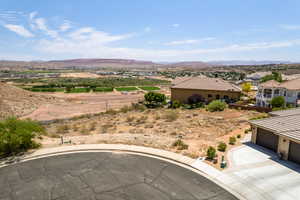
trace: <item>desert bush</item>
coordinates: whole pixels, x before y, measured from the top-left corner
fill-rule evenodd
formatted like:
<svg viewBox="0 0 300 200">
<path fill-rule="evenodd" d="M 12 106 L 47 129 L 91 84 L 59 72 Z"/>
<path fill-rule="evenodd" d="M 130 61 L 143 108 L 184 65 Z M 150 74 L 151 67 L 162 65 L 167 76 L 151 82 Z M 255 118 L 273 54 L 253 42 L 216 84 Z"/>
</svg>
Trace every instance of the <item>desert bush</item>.
<svg viewBox="0 0 300 200">
<path fill-rule="evenodd" d="M 153 92 L 149 92 L 144 95 L 145 103 L 145 105 L 150 108 L 153 108 L 161 106 L 166 102 L 166 96 L 164 94 Z"/>
<path fill-rule="evenodd" d="M 215 100 L 213 101 L 207 105 L 207 110 L 211 112 L 219 111 L 223 111 L 227 106 L 227 104 L 226 103 L 219 100 Z"/>
<path fill-rule="evenodd" d="M 147 124 L 146 123 L 145 128 L 153 128 L 154 127 L 153 124 Z"/>
<path fill-rule="evenodd" d="M 180 108 L 182 104 L 177 100 L 175 100 L 171 102 L 170 107 L 171 108 L 175 109 Z"/>
<path fill-rule="evenodd" d="M 236 142 L 236 138 L 233 136 L 229 138 L 229 143 L 230 145 L 234 145 Z"/>
<path fill-rule="evenodd" d="M 45 133 L 45 129 L 36 122 L 29 120 L 19 120 L 15 118 L 8 118 L 8 119 L 1 121 L 0 122 L 0 156 L 6 156 L 12 154 L 21 152 L 33 148 L 37 148 L 39 145 L 33 139 L 37 136 Z"/>
<path fill-rule="evenodd" d="M 270 116 L 266 113 L 262 113 L 264 114 L 261 114 L 255 117 L 248 119 L 251 120 L 257 120 L 267 118 Z"/>
<path fill-rule="evenodd" d="M 163 116 L 163 118 L 166 120 L 164 121 L 171 122 L 172 122 L 178 119 L 179 116 L 177 112 L 173 111 L 170 111 L 166 112 Z"/>
<path fill-rule="evenodd" d="M 138 103 L 132 103 L 132 106 L 133 110 L 140 111 L 142 112 L 146 110 L 146 106 L 142 104 Z"/>
<path fill-rule="evenodd" d="M 105 113 L 107 114 L 114 115 L 118 113 L 117 111 L 112 109 L 108 109 Z"/>
<path fill-rule="evenodd" d="M 89 131 L 93 131 L 97 129 L 96 128 L 97 123 L 95 122 L 93 122 L 90 124 Z"/>
<path fill-rule="evenodd" d="M 133 116 L 127 116 L 126 118 L 126 122 L 130 122 L 134 121 L 135 117 Z"/>
<path fill-rule="evenodd" d="M 139 124 L 145 123 L 148 118 L 148 116 L 142 116 L 136 120 L 136 123 Z"/>
<path fill-rule="evenodd" d="M 251 128 L 249 128 L 245 130 L 244 133 L 246 134 L 250 132 L 251 132 Z"/>
<path fill-rule="evenodd" d="M 68 132 L 70 128 L 67 124 L 62 124 L 64 125 L 60 125 L 56 128 L 56 132 L 61 134 L 66 133 Z"/>
<path fill-rule="evenodd" d="M 241 136 L 239 133 L 237 136 L 238 139 L 242 137 Z"/>
<path fill-rule="evenodd" d="M 213 160 L 216 156 L 216 149 L 214 147 L 210 146 L 207 151 L 207 158 L 211 160 Z"/>
<path fill-rule="evenodd" d="M 126 113 L 132 110 L 132 108 L 128 106 L 124 106 L 120 109 L 120 112 L 125 113 Z"/>
<path fill-rule="evenodd" d="M 219 143 L 218 147 L 218 151 L 225 152 L 227 147 L 226 143 L 222 142 L 220 143 Z"/>
<path fill-rule="evenodd" d="M 181 139 L 179 139 L 175 141 L 172 145 L 173 147 L 177 147 L 178 150 L 183 150 L 188 149 L 188 145 L 184 143 Z"/>
</svg>

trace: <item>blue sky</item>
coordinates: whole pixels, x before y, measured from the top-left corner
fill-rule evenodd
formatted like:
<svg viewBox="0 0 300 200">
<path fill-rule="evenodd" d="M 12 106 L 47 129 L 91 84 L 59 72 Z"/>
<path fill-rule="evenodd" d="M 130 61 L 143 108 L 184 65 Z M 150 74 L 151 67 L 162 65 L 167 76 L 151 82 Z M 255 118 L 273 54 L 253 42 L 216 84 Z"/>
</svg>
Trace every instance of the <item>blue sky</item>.
<svg viewBox="0 0 300 200">
<path fill-rule="evenodd" d="M 300 61 L 300 0 L 294 0 L 167 0 L 48 0 L 1 0 L 0 15 L 0 59 L 17 60 L 42 60 L 84 58 L 123 58 L 158 61 L 195 61 L 230 60 L 277 60 Z"/>
</svg>

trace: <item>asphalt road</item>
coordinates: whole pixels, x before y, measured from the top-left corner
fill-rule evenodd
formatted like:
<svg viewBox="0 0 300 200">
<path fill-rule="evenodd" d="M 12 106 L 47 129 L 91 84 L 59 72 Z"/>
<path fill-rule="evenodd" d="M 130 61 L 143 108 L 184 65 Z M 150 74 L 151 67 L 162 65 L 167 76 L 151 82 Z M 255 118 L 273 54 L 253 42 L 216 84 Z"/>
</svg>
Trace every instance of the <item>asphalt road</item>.
<svg viewBox="0 0 300 200">
<path fill-rule="evenodd" d="M 206 178 L 190 170 L 168 162 L 153 158 L 138 155 L 118 153 L 109 153 L 100 152 L 96 153 L 78 153 L 61 155 L 33 160 L 5 167 L 0 169 L 0 200 L 44 200 L 48 199 L 55 200 L 157 200 L 193 200 L 197 199 L 214 200 L 231 200 L 238 199 L 222 188 Z"/>
</svg>

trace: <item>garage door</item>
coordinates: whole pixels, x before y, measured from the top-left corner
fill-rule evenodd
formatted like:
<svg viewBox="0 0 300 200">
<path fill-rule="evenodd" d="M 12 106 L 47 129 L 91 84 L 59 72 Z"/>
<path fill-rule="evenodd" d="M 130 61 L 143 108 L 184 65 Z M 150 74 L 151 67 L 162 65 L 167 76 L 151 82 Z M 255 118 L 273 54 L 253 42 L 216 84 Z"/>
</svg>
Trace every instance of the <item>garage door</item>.
<svg viewBox="0 0 300 200">
<path fill-rule="evenodd" d="M 288 160 L 295 162 L 300 164 L 300 144 L 296 143 L 292 141 L 291 140 L 289 147 L 289 153 Z"/>
<path fill-rule="evenodd" d="M 260 128 L 258 128 L 257 131 L 257 138 L 256 143 L 259 145 L 274 151 L 277 152 L 278 143 L 279 137 L 271 132 Z"/>
</svg>

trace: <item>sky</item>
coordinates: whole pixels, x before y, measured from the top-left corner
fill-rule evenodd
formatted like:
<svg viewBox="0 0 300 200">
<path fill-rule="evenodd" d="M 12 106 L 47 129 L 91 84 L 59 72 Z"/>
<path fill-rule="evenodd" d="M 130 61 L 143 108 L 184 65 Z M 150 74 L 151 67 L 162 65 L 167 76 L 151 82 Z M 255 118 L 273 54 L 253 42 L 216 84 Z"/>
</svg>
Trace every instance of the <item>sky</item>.
<svg viewBox="0 0 300 200">
<path fill-rule="evenodd" d="M 294 0 L 145 0 L 42 0 L 1 0 L 0 13 L 0 60 L 52 60 L 82 58 L 116 58 L 146 60 L 158 62 L 197 61 L 242 60 L 255 60 L 259 61 L 266 60 L 300 62 L 300 0 Z"/>
</svg>

